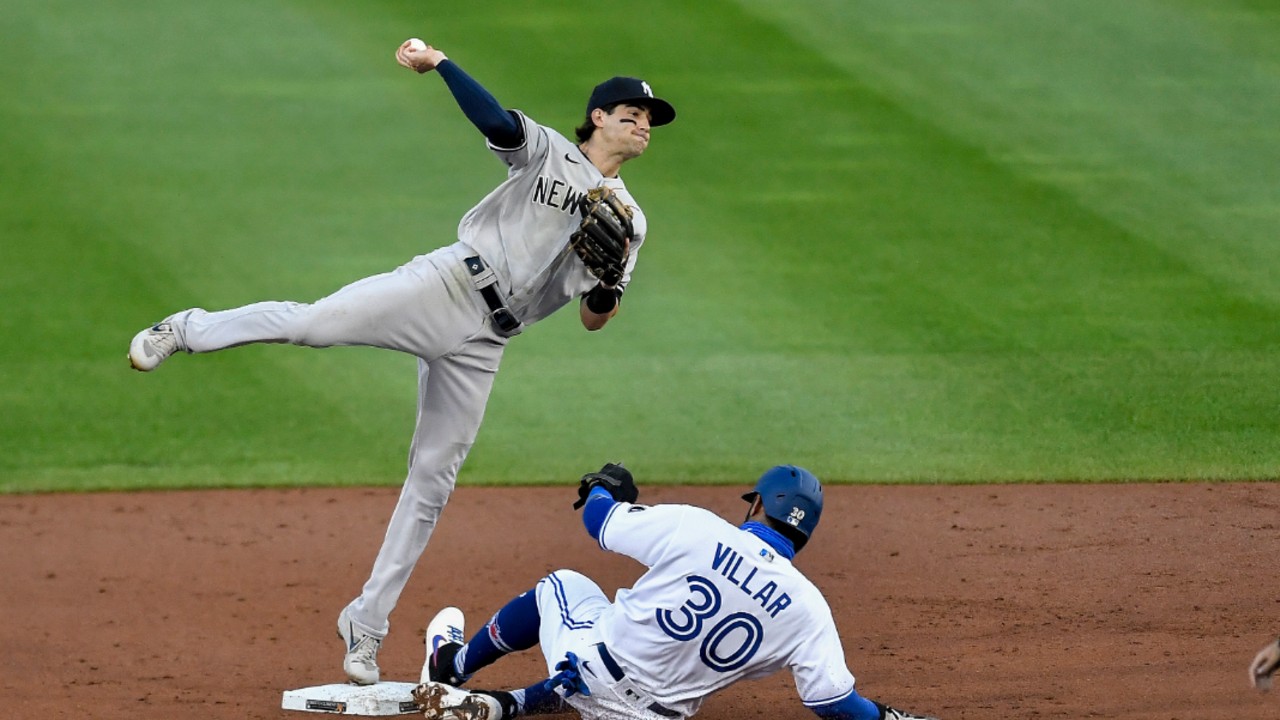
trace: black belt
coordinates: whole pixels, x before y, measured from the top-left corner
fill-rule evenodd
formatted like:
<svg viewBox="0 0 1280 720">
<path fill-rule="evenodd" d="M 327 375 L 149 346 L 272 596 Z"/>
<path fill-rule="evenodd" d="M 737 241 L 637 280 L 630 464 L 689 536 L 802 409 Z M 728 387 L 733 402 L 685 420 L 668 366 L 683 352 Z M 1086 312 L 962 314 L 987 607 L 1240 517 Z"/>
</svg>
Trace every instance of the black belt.
<svg viewBox="0 0 1280 720">
<path fill-rule="evenodd" d="M 602 661 L 615 682 L 623 680 L 625 675 L 620 667 L 612 657 L 604 643 L 597 643 L 595 646 Z M 654 702 L 647 706 L 647 709 L 657 714 L 667 717 L 684 717 L 681 713 L 672 710 Z"/>
<path fill-rule="evenodd" d="M 476 287 L 490 310 L 495 325 L 500 331 L 508 333 L 513 331 L 520 327 L 521 323 L 503 303 L 496 289 L 496 277 L 491 282 Z M 487 268 L 483 260 L 478 256 L 472 256 L 464 259 L 467 269 L 474 278 L 486 272 Z"/>
</svg>

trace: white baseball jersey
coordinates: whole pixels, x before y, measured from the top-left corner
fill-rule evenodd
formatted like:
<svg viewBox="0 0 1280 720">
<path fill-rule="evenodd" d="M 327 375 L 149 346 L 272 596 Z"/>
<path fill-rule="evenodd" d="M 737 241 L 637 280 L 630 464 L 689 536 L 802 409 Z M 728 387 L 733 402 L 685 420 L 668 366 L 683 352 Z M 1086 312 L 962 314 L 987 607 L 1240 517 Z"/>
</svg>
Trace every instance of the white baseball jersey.
<svg viewBox="0 0 1280 720">
<path fill-rule="evenodd" d="M 855 688 L 829 606 L 819 590 L 785 558 L 758 537 L 730 524 L 707 510 L 687 505 L 641 506 L 618 502 L 608 516 L 598 537 L 602 548 L 630 556 L 651 568 L 629 589 L 618 590 L 612 612 L 604 613 L 597 624 L 601 638 L 632 680 L 659 702 L 692 713 L 704 697 L 739 680 L 765 676 L 784 668 L 792 670 L 801 700 L 810 707 L 846 698 Z"/>
<path fill-rule="evenodd" d="M 634 235 L 629 259 L 620 288 L 628 283 L 647 230 L 646 218 L 620 178 L 605 178 L 573 141 L 517 112 L 526 142 L 516 149 L 489 148 L 509 166 L 508 179 L 483 199 L 460 220 L 457 238 L 481 254 L 496 270 L 509 307 L 526 325 L 540 320 L 594 287 L 597 282 L 568 245 L 569 236 L 580 224 L 579 204 L 585 200 L 586 191 L 603 185 L 612 188 L 632 210 Z"/>
</svg>

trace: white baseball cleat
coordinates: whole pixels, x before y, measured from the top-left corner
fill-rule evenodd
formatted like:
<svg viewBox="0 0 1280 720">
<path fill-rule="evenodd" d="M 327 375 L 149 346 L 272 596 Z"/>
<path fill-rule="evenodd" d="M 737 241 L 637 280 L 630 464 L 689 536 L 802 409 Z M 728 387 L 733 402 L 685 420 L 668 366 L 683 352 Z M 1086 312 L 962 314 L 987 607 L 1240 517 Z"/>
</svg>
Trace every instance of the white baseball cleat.
<svg viewBox="0 0 1280 720">
<path fill-rule="evenodd" d="M 145 372 L 153 370 L 162 362 L 180 349 L 174 330 L 169 322 L 161 322 L 138 333 L 131 342 L 128 356 L 132 367 L 137 370 Z"/>
<path fill-rule="evenodd" d="M 425 651 L 426 655 L 420 676 L 420 683 L 441 682 L 451 685 L 460 685 L 466 678 L 458 676 L 452 666 L 455 653 L 466 641 L 464 633 L 465 621 L 463 612 L 457 607 L 446 607 L 438 612 L 427 626 L 425 638 Z M 440 662 L 446 664 L 445 668 L 437 668 Z"/>
<path fill-rule="evenodd" d="M 358 685 L 372 685 L 379 681 L 380 673 L 377 661 L 377 654 L 383 639 L 366 633 L 355 626 L 350 620 L 344 607 L 339 617 L 337 627 L 338 635 L 344 642 L 346 650 L 343 664 L 344 670 L 351 682 Z"/>
<path fill-rule="evenodd" d="M 502 705 L 496 697 L 483 693 L 471 693 L 442 683 L 426 682 L 417 686 L 412 693 L 415 703 L 423 713 L 425 720 L 502 720 L 504 716 Z"/>
</svg>

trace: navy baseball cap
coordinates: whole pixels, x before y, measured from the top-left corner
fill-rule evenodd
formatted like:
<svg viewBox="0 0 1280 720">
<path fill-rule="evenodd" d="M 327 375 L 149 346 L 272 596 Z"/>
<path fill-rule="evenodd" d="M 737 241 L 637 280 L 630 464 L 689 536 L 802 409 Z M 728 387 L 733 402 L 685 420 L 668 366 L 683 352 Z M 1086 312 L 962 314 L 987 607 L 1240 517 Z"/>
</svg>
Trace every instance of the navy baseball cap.
<svg viewBox="0 0 1280 720">
<path fill-rule="evenodd" d="M 654 127 L 668 124 L 675 119 L 676 113 L 673 107 L 666 101 L 655 97 L 648 83 L 637 78 L 618 76 L 605 81 L 594 88 L 589 100 L 586 111 L 588 115 L 595 109 L 618 103 L 626 103 L 646 107 L 650 113 L 650 124 Z"/>
</svg>

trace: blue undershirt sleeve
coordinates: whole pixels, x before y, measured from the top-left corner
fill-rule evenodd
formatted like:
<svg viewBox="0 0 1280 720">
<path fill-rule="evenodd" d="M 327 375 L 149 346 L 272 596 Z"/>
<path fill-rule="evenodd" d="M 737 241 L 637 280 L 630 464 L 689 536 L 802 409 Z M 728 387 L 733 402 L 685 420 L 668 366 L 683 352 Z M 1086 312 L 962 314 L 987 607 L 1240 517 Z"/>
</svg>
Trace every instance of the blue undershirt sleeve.
<svg viewBox="0 0 1280 720">
<path fill-rule="evenodd" d="M 510 149 L 519 147 L 523 139 L 523 129 L 514 116 L 500 105 L 495 97 L 451 60 L 446 59 L 436 67 L 464 114 L 490 142 L 495 148 Z"/>
<path fill-rule="evenodd" d="M 609 492 L 602 487 L 597 486 L 592 489 L 583 510 L 582 518 L 588 534 L 594 539 L 599 540 L 599 535 L 610 510 L 616 502 Z"/>
<path fill-rule="evenodd" d="M 829 704 L 814 706 L 810 708 L 814 713 L 824 720 L 880 720 L 881 716 L 880 708 L 873 702 L 864 698 L 854 692 L 840 700 Z"/>
</svg>

